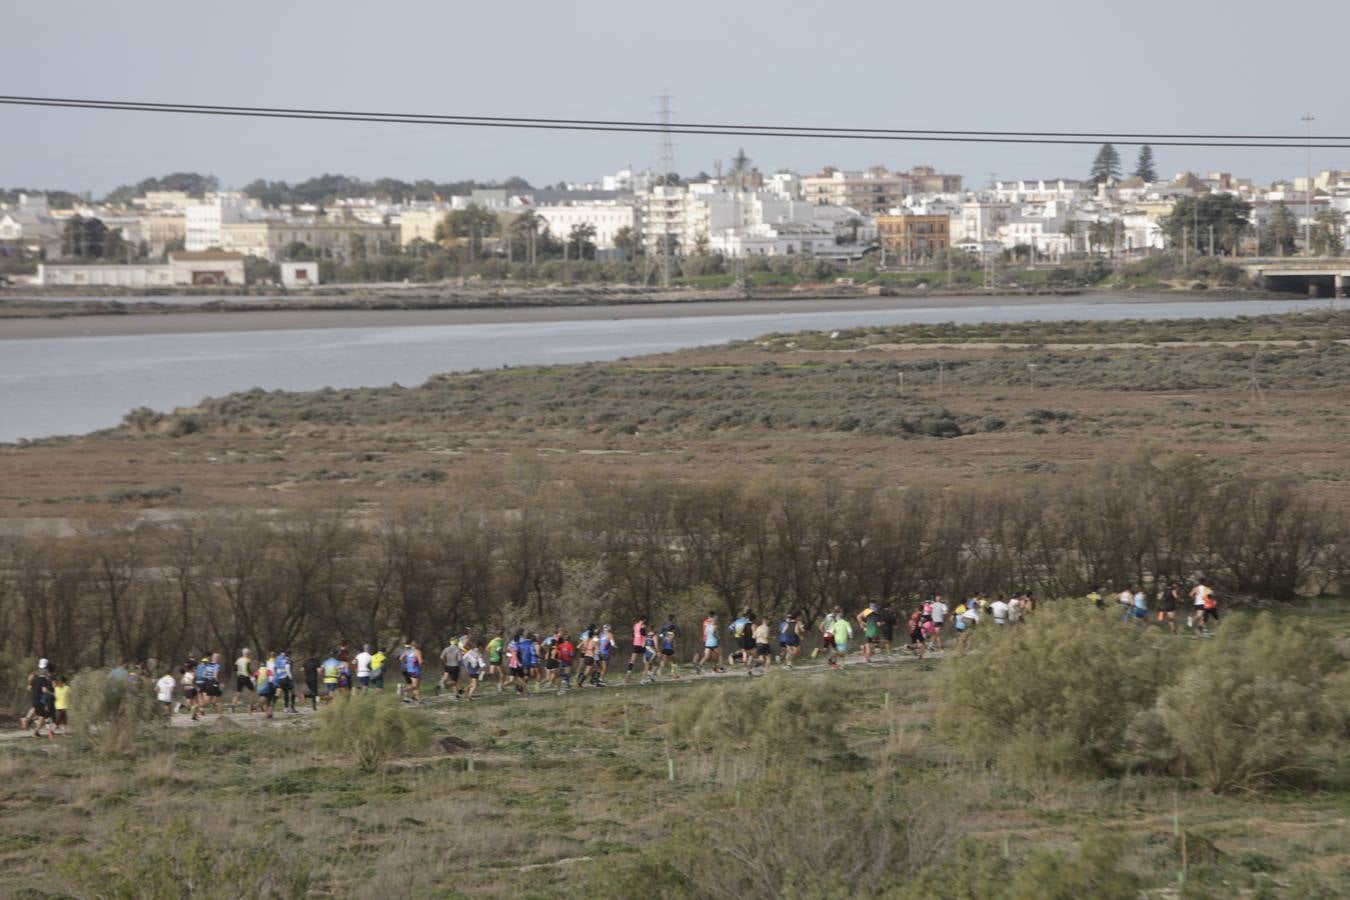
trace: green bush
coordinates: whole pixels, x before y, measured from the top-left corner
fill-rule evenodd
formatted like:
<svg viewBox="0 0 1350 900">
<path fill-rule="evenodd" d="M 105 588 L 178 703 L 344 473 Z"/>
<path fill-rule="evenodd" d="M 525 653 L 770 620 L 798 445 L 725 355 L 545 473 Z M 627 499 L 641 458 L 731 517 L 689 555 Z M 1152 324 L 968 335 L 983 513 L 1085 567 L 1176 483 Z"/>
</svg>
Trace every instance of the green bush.
<svg viewBox="0 0 1350 900">
<path fill-rule="evenodd" d="M 979 651 L 948 661 L 938 692 L 938 733 L 973 757 L 997 762 L 1001 770 L 1023 781 L 1073 774 L 1099 774 L 1119 766 L 1126 728 L 1139 712 L 1151 706 L 1158 688 L 1171 680 L 1172 659 L 1161 651 L 1165 635 L 1113 622 L 1114 610 L 1096 611 L 1085 606 L 1071 611 L 1062 606 L 1019 627 L 995 630 L 990 624 L 977 633 Z"/>
<path fill-rule="evenodd" d="M 785 754 L 796 759 L 838 757 L 846 750 L 839 728 L 843 713 L 838 689 L 834 686 L 768 676 L 747 684 L 731 684 L 690 692 L 680 700 L 673 713 L 670 729 L 673 739 L 701 749 L 736 749 L 766 760 L 783 759 Z"/>
<path fill-rule="evenodd" d="M 394 756 L 423 749 L 429 744 L 431 737 L 430 723 L 422 713 L 404 706 L 396 696 L 378 691 L 339 696 L 320 712 L 317 742 L 325 749 L 351 757 L 359 769 L 368 773 L 378 771 L 383 764 Z"/>
<path fill-rule="evenodd" d="M 1331 688 L 1341 665 L 1331 644 L 1308 625 L 1264 614 L 1250 619 L 1235 618 L 1225 623 L 1214 638 L 1201 646 L 1177 683 L 1163 691 L 1158 700 L 1158 713 L 1182 761 L 1211 791 L 1220 792 L 1255 788 L 1306 766 L 1317 745 L 1340 734 L 1345 710 Z"/>
<path fill-rule="evenodd" d="M 163 714 L 154 696 L 151 686 L 125 674 L 115 674 L 107 670 L 85 670 L 71 680 L 69 714 L 71 730 L 80 741 L 101 754 L 116 754 L 131 751 L 136 739 L 151 726 L 162 721 Z"/>
</svg>

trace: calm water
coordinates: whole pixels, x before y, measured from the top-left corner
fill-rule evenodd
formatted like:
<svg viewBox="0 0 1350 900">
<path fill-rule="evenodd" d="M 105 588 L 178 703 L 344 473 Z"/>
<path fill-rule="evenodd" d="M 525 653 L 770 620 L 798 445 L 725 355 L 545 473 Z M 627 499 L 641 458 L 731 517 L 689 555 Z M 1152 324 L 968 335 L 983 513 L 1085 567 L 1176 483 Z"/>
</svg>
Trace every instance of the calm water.
<svg viewBox="0 0 1350 900">
<path fill-rule="evenodd" d="M 89 432 L 118 424 L 125 413 L 140 405 L 163 411 L 196 404 L 201 398 L 254 388 L 303 390 L 400 384 L 414 386 L 436 373 L 513 365 L 597 361 L 755 337 L 765 333 L 889 324 L 953 322 L 961 323 L 1041 320 L 1212 317 L 1289 311 L 1291 301 L 1105 302 L 1101 299 L 1006 306 L 940 307 L 861 311 L 795 312 L 593 321 L 381 327 L 16 340 L 0 340 L 0 441 Z"/>
</svg>

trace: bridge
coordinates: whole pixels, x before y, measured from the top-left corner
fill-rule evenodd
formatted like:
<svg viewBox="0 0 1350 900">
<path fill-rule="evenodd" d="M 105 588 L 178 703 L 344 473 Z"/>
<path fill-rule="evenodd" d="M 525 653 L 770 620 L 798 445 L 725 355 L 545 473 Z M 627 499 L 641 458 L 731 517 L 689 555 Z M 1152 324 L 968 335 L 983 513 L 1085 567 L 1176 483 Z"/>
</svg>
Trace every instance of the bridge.
<svg viewBox="0 0 1350 900">
<path fill-rule="evenodd" d="M 1350 259 L 1325 257 L 1321 258 L 1285 258 L 1248 259 L 1238 263 L 1259 286 L 1274 290 L 1303 288 L 1310 297 L 1345 297 L 1350 286 Z"/>
</svg>

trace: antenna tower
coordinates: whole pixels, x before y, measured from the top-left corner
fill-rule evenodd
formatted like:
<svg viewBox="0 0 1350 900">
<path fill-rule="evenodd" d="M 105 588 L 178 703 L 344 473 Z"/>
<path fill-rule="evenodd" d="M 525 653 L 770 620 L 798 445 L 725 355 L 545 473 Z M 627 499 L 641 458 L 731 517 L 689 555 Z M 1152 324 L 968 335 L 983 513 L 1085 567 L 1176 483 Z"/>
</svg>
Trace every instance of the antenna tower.
<svg viewBox="0 0 1350 900">
<path fill-rule="evenodd" d="M 663 189 L 658 208 L 660 212 L 659 233 L 659 245 L 657 249 L 656 262 L 663 288 L 669 288 L 673 261 L 672 203 L 669 191 Z M 674 149 L 670 128 L 671 120 L 671 96 L 664 92 L 658 97 L 660 129 L 660 171 L 657 184 L 668 190 L 670 178 L 675 172 Z"/>
</svg>

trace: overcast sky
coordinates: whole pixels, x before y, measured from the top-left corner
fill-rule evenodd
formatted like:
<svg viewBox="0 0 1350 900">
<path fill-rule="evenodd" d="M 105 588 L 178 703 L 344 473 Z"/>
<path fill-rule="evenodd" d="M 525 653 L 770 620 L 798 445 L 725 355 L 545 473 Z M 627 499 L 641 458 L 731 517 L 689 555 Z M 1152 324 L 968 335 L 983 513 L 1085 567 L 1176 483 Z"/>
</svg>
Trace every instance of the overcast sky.
<svg viewBox="0 0 1350 900">
<path fill-rule="evenodd" d="M 693 0 L 658 5 L 605 1 L 481 3 L 411 0 L 395 3 L 238 0 L 224 5 L 127 0 L 116 4 L 9 3 L 4 15 L 0 93 L 213 104 L 296 106 L 449 114 L 655 119 L 658 93 L 670 91 L 676 121 L 948 129 L 1261 133 L 1302 134 L 1301 114 L 1316 115 L 1315 134 L 1350 134 L 1350 66 L 1342 47 L 1350 20 L 1343 0 L 1232 0 L 1223 4 L 1146 0 L 1108 4 L 1042 0 L 924 4 L 871 0 L 840 4 Z M 659 161 L 657 140 L 646 136 L 248 120 L 0 106 L 0 185 L 106 191 L 120 184 L 180 170 L 214 173 L 229 187 L 260 177 L 293 181 L 323 172 L 443 180 L 525 177 L 537 184 L 592 179 L 629 165 L 643 170 Z M 991 171 L 1007 177 L 1086 176 L 1094 147 L 933 144 L 676 136 L 676 169 L 689 175 L 745 150 L 760 169 L 932 165 L 982 185 Z M 1304 172 L 1304 150 L 1158 149 L 1160 173 L 1226 171 L 1267 181 Z M 1314 168 L 1350 168 L 1350 149 L 1315 152 Z M 1121 147 L 1128 170 L 1136 150 Z"/>
</svg>

